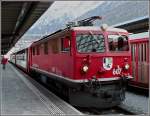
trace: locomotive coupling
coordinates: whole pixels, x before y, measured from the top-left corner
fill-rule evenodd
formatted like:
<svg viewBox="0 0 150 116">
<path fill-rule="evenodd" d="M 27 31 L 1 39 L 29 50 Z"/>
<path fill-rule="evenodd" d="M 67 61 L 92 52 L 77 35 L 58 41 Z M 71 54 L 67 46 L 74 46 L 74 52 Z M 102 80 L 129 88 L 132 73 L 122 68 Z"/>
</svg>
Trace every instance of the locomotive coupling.
<svg viewBox="0 0 150 116">
<path fill-rule="evenodd" d="M 129 80 L 129 79 L 133 79 L 133 77 L 131 76 L 121 76 L 120 81 L 121 79 L 121 87 L 124 87 L 125 88 Z"/>
<path fill-rule="evenodd" d="M 120 87 L 123 88 L 121 87 L 126 88 L 127 83 L 130 78 L 127 76 L 121 76 L 120 81 Z"/>
<path fill-rule="evenodd" d="M 127 79 L 133 79 L 135 77 L 130 76 L 126 76 Z"/>
</svg>

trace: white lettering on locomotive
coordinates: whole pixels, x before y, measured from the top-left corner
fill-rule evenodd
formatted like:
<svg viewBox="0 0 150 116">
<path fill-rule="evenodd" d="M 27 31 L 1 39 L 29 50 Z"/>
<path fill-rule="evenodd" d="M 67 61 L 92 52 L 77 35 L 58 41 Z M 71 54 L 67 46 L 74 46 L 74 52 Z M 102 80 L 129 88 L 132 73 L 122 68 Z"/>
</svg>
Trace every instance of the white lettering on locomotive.
<svg viewBox="0 0 150 116">
<path fill-rule="evenodd" d="M 122 69 L 123 68 L 118 67 L 120 66 L 118 64 L 117 68 L 113 69 L 113 75 L 117 75 L 121 73 Z"/>
</svg>

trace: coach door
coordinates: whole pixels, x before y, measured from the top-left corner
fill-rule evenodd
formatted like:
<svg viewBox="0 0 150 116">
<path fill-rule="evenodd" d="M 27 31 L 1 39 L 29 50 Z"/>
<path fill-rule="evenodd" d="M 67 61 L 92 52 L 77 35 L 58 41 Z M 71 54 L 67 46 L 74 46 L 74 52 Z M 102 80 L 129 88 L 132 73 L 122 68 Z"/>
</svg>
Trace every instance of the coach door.
<svg viewBox="0 0 150 116">
<path fill-rule="evenodd" d="M 148 69 L 147 54 L 147 43 L 143 42 L 143 43 L 138 44 L 138 82 L 145 84 L 148 83 Z"/>
<path fill-rule="evenodd" d="M 148 55 L 148 42 L 145 42 L 141 45 L 143 46 L 142 49 L 142 53 L 143 51 L 142 55 L 143 59 L 142 57 L 142 69 L 143 73 L 142 71 L 143 75 L 142 73 L 143 79 L 142 81 L 141 79 L 142 83 L 148 84 L 149 80 L 149 68 Z"/>
<path fill-rule="evenodd" d="M 131 46 L 132 58 L 132 68 L 133 66 L 132 71 L 133 71 L 132 76 L 134 77 L 134 81 L 138 80 L 136 79 L 137 75 L 136 76 L 137 65 L 136 67 L 137 63 L 136 61 L 137 61 L 136 47 L 136 44 L 132 44 Z"/>
<path fill-rule="evenodd" d="M 138 48 L 138 53 L 137 51 L 138 56 L 137 54 L 138 58 L 138 63 L 137 61 L 138 65 L 137 63 L 138 70 L 138 74 L 137 72 L 138 75 L 137 78 L 138 76 L 138 80 L 136 81 L 141 82 L 143 81 L 142 70 L 143 70 L 142 67 L 142 44 L 137 44 Z"/>
</svg>

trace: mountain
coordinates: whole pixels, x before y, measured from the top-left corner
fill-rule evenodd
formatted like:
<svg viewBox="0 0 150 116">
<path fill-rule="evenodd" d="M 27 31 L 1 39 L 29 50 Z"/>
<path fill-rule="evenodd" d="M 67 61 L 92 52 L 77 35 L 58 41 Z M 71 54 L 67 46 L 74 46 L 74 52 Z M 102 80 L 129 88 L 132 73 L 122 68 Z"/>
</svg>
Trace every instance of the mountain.
<svg viewBox="0 0 150 116">
<path fill-rule="evenodd" d="M 114 25 L 120 23 L 137 18 L 145 16 L 148 16 L 148 9 L 149 9 L 148 5 L 148 1 L 107 1 L 100 5 L 96 8 L 90 11 L 89 11 L 83 15 L 77 18 L 76 20 L 80 20 L 88 17 L 95 16 L 95 15 L 102 16 L 102 20 L 101 23 L 107 23 L 109 25 Z M 101 24 L 97 22 L 96 25 L 100 25 Z"/>
</svg>

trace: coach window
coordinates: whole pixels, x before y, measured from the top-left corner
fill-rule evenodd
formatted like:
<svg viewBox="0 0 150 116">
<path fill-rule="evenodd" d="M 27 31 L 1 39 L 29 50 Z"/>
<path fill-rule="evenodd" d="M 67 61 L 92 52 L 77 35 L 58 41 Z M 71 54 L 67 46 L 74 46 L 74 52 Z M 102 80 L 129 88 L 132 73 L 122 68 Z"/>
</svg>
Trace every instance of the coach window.
<svg viewBox="0 0 150 116">
<path fill-rule="evenodd" d="M 145 42 L 144 47 L 145 45 L 144 49 L 145 55 L 144 61 L 148 60 L 146 59 L 147 57 L 147 44 Z"/>
<path fill-rule="evenodd" d="M 132 57 L 132 61 L 136 61 L 134 60 L 135 56 L 135 50 L 134 52 L 135 48 L 134 44 L 132 45 L 131 46 Z"/>
<path fill-rule="evenodd" d="M 145 48 L 145 43 L 143 43 L 143 61 L 145 61 L 145 50 L 144 52 Z"/>
<path fill-rule="evenodd" d="M 142 45 L 138 44 L 138 60 L 140 63 L 141 59 L 141 46 Z"/>
<path fill-rule="evenodd" d="M 48 54 L 48 42 L 45 42 L 44 45 L 44 54 Z"/>
<path fill-rule="evenodd" d="M 143 44 L 141 44 L 141 60 L 143 63 L 143 56 L 144 58 L 143 51 Z"/>
<path fill-rule="evenodd" d="M 33 46 L 32 50 L 34 56 L 35 54 L 35 48 Z"/>
<path fill-rule="evenodd" d="M 61 43 L 62 47 L 61 46 L 61 51 L 65 51 L 66 52 L 70 51 L 70 38 L 71 37 L 67 36 L 66 37 L 61 39 Z"/>
</svg>

